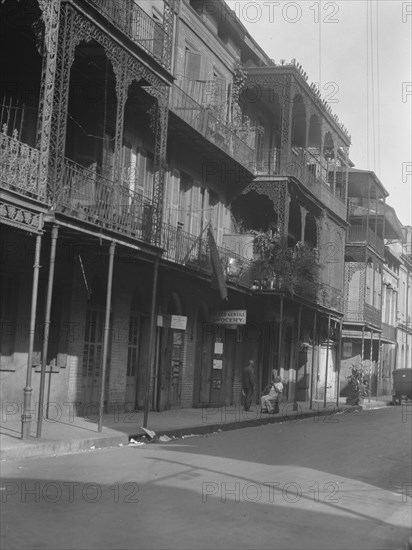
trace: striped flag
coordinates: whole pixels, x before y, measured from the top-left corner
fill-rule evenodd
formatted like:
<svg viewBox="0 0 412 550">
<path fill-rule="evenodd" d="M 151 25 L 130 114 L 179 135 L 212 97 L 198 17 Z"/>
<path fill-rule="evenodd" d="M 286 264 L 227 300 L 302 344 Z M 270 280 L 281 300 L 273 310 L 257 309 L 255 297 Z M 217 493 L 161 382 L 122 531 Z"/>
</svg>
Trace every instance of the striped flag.
<svg viewBox="0 0 412 550">
<path fill-rule="evenodd" d="M 212 278 L 212 283 L 216 282 L 220 295 L 222 300 L 228 300 L 228 295 L 225 276 L 222 264 L 220 258 L 215 240 L 211 227 L 209 225 L 208 230 L 208 242 L 209 244 L 211 261 L 214 275 L 214 281 Z"/>
</svg>

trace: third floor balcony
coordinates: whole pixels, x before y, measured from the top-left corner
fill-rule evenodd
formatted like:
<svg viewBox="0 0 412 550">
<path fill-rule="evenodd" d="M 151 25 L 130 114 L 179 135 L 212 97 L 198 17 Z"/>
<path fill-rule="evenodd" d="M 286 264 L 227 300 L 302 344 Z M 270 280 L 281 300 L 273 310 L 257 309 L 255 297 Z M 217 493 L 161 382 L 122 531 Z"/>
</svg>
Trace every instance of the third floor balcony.
<svg viewBox="0 0 412 550">
<path fill-rule="evenodd" d="M 333 188 L 333 173 L 330 166 L 324 164 L 308 149 L 292 147 L 288 156 L 282 156 L 280 148 L 258 150 L 257 154 L 256 169 L 256 175 L 275 176 L 287 176 L 295 178 L 321 202 L 325 206 L 341 218 L 346 220 L 347 212 L 343 186 L 337 185 Z"/>
<path fill-rule="evenodd" d="M 133 0 L 87 0 L 91 4 L 115 26 L 131 40 L 138 45 L 149 54 L 165 68 L 170 70 L 170 56 L 164 56 L 164 49 L 166 41 L 166 32 L 160 23 L 156 21 Z M 158 3 L 163 5 L 163 1 Z"/>
<path fill-rule="evenodd" d="M 247 141 L 243 133 L 238 133 L 214 114 L 212 109 L 199 103 L 188 93 L 176 85 L 172 87 L 170 108 L 173 113 L 186 123 L 205 139 L 234 160 L 247 170 L 252 173 L 254 172 L 255 162 L 255 149 L 248 145 Z"/>
<path fill-rule="evenodd" d="M 383 239 L 378 236 L 371 228 L 363 226 L 352 226 L 348 228 L 346 242 L 352 244 L 358 244 L 367 245 L 371 247 L 381 255 L 385 254 L 384 253 L 384 243 Z"/>
</svg>

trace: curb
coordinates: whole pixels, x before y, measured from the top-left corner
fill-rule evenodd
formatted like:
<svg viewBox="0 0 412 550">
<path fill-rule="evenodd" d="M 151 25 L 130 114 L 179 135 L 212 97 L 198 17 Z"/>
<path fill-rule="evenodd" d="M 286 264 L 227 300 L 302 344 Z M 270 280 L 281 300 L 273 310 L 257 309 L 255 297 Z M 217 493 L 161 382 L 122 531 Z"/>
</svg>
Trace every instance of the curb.
<svg viewBox="0 0 412 550">
<path fill-rule="evenodd" d="M 4 448 L 0 451 L 0 460 L 31 458 L 60 455 L 93 450 L 97 448 L 102 448 L 116 446 L 120 444 L 128 446 L 128 438 L 127 434 L 119 433 L 112 435 L 108 435 L 100 438 L 94 437 L 83 439 L 77 439 L 50 441 L 43 441 L 36 443 L 23 444 L 19 446 Z"/>
<path fill-rule="evenodd" d="M 325 417 L 329 416 L 333 417 L 337 414 L 356 412 L 364 410 L 361 405 L 357 406 L 344 406 L 331 410 L 327 408 L 314 411 L 303 411 L 284 415 L 284 411 L 275 415 L 262 414 L 257 418 L 247 420 L 222 423 L 204 424 L 191 427 L 159 430 L 154 439 L 149 443 L 162 443 L 159 439 L 160 435 L 165 435 L 171 438 L 179 438 L 190 435 L 204 435 L 216 432 L 230 431 L 240 429 L 251 427 L 256 427 L 269 424 L 277 424 L 285 422 L 294 422 L 310 418 L 319 417 Z M 137 440 L 142 437 L 142 430 L 138 433 L 129 436 L 129 440 L 133 439 Z M 326 423 L 326 418 L 322 421 Z"/>
</svg>

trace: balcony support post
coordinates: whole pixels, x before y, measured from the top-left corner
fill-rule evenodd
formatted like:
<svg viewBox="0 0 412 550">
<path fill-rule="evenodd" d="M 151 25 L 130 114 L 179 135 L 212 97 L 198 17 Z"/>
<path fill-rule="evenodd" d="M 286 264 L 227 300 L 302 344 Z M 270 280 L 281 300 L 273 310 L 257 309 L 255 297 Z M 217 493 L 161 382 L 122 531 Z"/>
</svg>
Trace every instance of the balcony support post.
<svg viewBox="0 0 412 550">
<path fill-rule="evenodd" d="M 172 64 L 174 48 L 174 43 L 173 36 L 174 38 L 175 18 L 175 13 L 179 11 L 180 0 L 164 0 L 163 23 L 163 29 L 165 33 L 163 45 L 162 59 L 166 69 L 170 70 L 172 68 Z"/>
<path fill-rule="evenodd" d="M 372 369 L 373 351 L 373 329 L 371 328 L 370 348 L 370 352 L 369 369 L 369 391 L 368 402 L 370 402 L 371 392 Z"/>
<path fill-rule="evenodd" d="M 291 76 L 286 77 L 286 78 L 282 94 L 282 111 L 281 134 L 281 166 L 283 171 L 287 170 L 289 162 L 291 147 L 292 119 L 293 102 L 292 93 L 292 83 Z"/>
<path fill-rule="evenodd" d="M 337 368 L 337 376 L 336 393 L 337 391 L 336 400 L 336 404 L 337 408 L 339 408 L 339 404 L 340 384 L 340 373 L 341 369 L 342 351 L 342 337 L 343 321 L 341 317 L 339 325 L 339 340 L 338 347 Z"/>
<path fill-rule="evenodd" d="M 150 376 L 153 371 L 154 373 L 155 349 L 156 323 L 156 312 L 157 290 L 157 285 L 159 262 L 159 257 L 155 257 L 152 291 L 150 325 L 149 348 L 149 359 L 147 362 L 147 366 L 145 384 L 145 397 L 144 410 L 143 427 L 147 428 L 149 408 L 150 392 Z"/>
<path fill-rule="evenodd" d="M 361 353 L 361 366 L 363 370 L 364 362 L 364 342 L 365 336 L 364 334 L 365 328 L 364 324 L 362 327 L 362 336 Z"/>
<path fill-rule="evenodd" d="M 295 360 L 294 386 L 293 396 L 293 401 L 296 402 L 296 390 L 298 373 L 299 365 L 299 361 L 300 339 L 301 330 L 302 308 L 302 304 L 299 305 L 298 322 L 295 352 L 296 355 Z"/>
<path fill-rule="evenodd" d="M 382 352 L 381 333 L 379 333 L 378 350 L 377 374 L 376 381 L 376 401 L 378 401 L 378 399 L 380 384 L 381 370 Z"/>
<path fill-rule="evenodd" d="M 283 315 L 284 299 L 283 294 L 280 298 L 280 317 L 279 328 L 278 337 L 279 341 L 278 346 L 278 372 L 279 376 L 283 377 L 283 370 L 282 351 L 283 329 Z"/>
<path fill-rule="evenodd" d="M 42 351 L 41 368 L 38 411 L 37 426 L 37 432 L 36 437 L 40 439 L 42 431 L 42 426 L 44 402 L 44 396 L 46 372 L 48 348 L 51 319 L 51 311 L 54 276 L 56 253 L 56 247 L 58 235 L 58 226 L 54 225 L 52 229 L 49 267 L 49 271 L 47 289 L 46 306 L 44 326 L 43 345 Z M 47 406 L 46 418 L 48 418 L 48 408 Z M 49 369 L 53 369 L 51 365 Z"/>
<path fill-rule="evenodd" d="M 53 0 L 47 1 L 43 0 L 38 2 L 42 13 L 41 17 L 44 23 L 44 51 L 42 61 L 42 71 L 40 89 L 40 104 L 39 109 L 40 115 L 38 120 L 37 137 L 37 145 L 40 152 L 38 189 L 39 197 L 46 197 L 49 157 L 49 153 L 54 92 L 56 76 L 58 47 L 58 43 L 60 12 L 60 0 Z"/>
<path fill-rule="evenodd" d="M 315 310 L 314 313 L 313 336 L 312 349 L 311 366 L 310 389 L 310 409 L 314 408 L 313 407 L 313 391 L 314 377 L 315 355 L 315 350 L 316 348 L 315 343 L 317 343 L 317 310 Z"/>
<path fill-rule="evenodd" d="M 36 235 L 35 256 L 33 268 L 33 276 L 32 289 L 29 338 L 29 345 L 27 361 L 26 380 L 26 385 L 24 389 L 24 395 L 23 410 L 21 419 L 22 423 L 21 430 L 21 440 L 27 440 L 30 436 L 31 431 L 32 409 L 32 362 L 36 324 L 36 315 L 38 292 L 38 287 L 40 264 L 40 258 L 42 234 Z M 39 215 L 39 230 L 43 229 L 43 215 Z"/>
<path fill-rule="evenodd" d="M 163 199 L 165 182 L 166 164 L 166 153 L 168 125 L 168 111 L 169 95 L 170 91 L 168 86 L 165 86 L 161 89 L 157 90 L 153 89 L 152 93 L 157 98 L 157 102 L 151 112 L 151 127 L 155 137 L 154 162 L 154 204 L 156 212 L 154 218 L 153 238 L 154 244 L 159 245 L 161 237 L 161 224 L 163 212 Z"/>
<path fill-rule="evenodd" d="M 326 358 L 325 375 L 325 379 L 324 398 L 324 408 L 326 408 L 327 402 L 327 385 L 328 379 L 329 357 L 330 336 L 331 322 L 331 316 L 329 313 L 328 317 L 327 334 L 326 346 L 327 344 L 326 353 Z"/>
<path fill-rule="evenodd" d="M 104 405 L 105 385 L 106 371 L 108 351 L 108 345 L 110 333 L 110 312 L 111 308 L 112 286 L 113 275 L 114 257 L 116 243 L 112 242 L 111 241 L 109 251 L 109 258 L 108 277 L 106 298 L 105 321 L 104 329 L 103 350 L 102 365 L 101 370 L 100 393 L 98 425 L 98 432 L 102 431 Z"/>
</svg>

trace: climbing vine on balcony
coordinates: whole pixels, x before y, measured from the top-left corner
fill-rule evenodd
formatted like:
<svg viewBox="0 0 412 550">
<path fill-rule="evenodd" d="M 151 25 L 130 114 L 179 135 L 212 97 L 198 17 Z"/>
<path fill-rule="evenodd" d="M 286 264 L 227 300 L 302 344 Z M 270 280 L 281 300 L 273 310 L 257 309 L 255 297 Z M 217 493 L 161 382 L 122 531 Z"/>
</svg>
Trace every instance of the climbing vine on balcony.
<svg viewBox="0 0 412 550">
<path fill-rule="evenodd" d="M 317 260 L 315 251 L 305 244 L 299 243 L 294 247 L 288 247 L 280 241 L 275 232 L 259 232 L 251 231 L 255 236 L 255 248 L 256 258 L 254 262 L 256 278 L 265 281 L 264 286 L 302 296 L 311 299 L 316 299 L 321 286 L 319 280 L 321 266 Z"/>
</svg>

